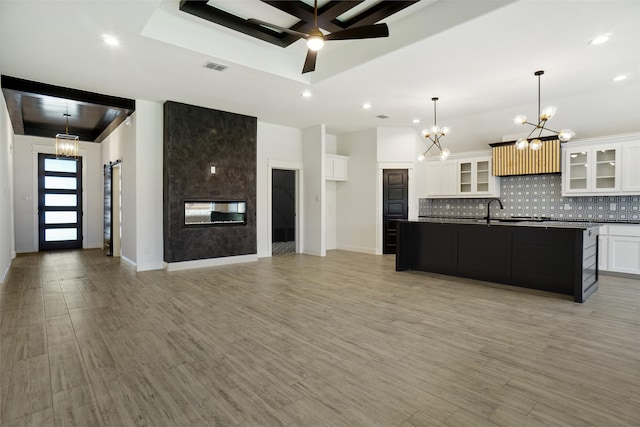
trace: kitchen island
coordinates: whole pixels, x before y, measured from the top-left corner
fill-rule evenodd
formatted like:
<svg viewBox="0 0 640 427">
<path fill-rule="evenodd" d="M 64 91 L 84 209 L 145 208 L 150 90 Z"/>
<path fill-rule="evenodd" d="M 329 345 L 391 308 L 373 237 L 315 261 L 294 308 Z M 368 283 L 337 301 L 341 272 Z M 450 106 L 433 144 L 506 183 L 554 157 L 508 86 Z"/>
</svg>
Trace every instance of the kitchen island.
<svg viewBox="0 0 640 427">
<path fill-rule="evenodd" d="M 493 282 L 570 295 L 578 302 L 583 303 L 598 288 L 598 224 L 554 221 L 542 222 L 531 221 L 505 222 L 494 219 L 488 226 L 486 220 L 434 218 L 423 218 L 415 221 L 399 221 L 397 225 L 398 234 L 396 258 L 396 271 L 417 270 Z"/>
</svg>

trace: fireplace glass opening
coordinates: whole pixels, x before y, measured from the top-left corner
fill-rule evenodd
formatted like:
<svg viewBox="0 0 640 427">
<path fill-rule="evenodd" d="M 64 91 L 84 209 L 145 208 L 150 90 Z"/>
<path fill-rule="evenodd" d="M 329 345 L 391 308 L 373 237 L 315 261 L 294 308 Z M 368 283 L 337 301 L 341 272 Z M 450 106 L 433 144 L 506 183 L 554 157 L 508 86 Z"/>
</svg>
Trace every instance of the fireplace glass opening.
<svg viewBox="0 0 640 427">
<path fill-rule="evenodd" d="M 242 225 L 246 224 L 246 202 L 242 201 L 184 201 L 184 210 L 185 226 L 218 225 Z"/>
</svg>

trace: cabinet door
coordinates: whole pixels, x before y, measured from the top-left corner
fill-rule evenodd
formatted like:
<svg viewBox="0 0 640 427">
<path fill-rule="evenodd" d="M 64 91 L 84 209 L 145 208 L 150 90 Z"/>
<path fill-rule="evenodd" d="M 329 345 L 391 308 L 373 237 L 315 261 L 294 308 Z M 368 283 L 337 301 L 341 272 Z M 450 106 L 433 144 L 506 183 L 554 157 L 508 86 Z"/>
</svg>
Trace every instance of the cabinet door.
<svg viewBox="0 0 640 427">
<path fill-rule="evenodd" d="M 475 173 L 475 192 L 480 193 L 487 193 L 491 190 L 490 181 L 490 160 L 480 160 L 475 163 L 476 168 Z"/>
<path fill-rule="evenodd" d="M 619 146 L 603 146 L 594 148 L 592 152 L 593 168 L 591 173 L 592 181 L 591 188 L 593 192 L 612 191 L 620 190 L 619 165 L 618 159 L 619 155 Z"/>
<path fill-rule="evenodd" d="M 344 158 L 333 158 L 333 175 L 334 179 L 339 180 L 348 180 L 348 159 Z"/>
<path fill-rule="evenodd" d="M 442 195 L 453 196 L 457 194 L 458 170 L 457 166 L 457 162 L 451 161 L 447 162 L 442 162 Z"/>
<path fill-rule="evenodd" d="M 621 171 L 622 179 L 622 191 L 623 191 L 629 194 L 640 194 L 640 142 L 625 143 L 622 148 L 622 167 Z"/>
<path fill-rule="evenodd" d="M 430 162 L 426 164 L 426 180 L 427 178 L 426 187 L 427 197 L 437 196 L 441 196 L 443 194 L 442 189 L 442 162 Z"/>
<path fill-rule="evenodd" d="M 610 271 L 636 274 L 640 274 L 640 237 L 609 236 L 608 255 L 608 270 Z"/>
<path fill-rule="evenodd" d="M 601 271 L 608 271 L 608 236 L 602 234 L 598 236 L 599 241 L 598 246 L 598 269 Z"/>
<path fill-rule="evenodd" d="M 459 185 L 458 192 L 463 195 L 470 194 L 474 192 L 473 179 L 473 163 L 470 161 L 466 162 L 459 162 Z"/>
<path fill-rule="evenodd" d="M 572 150 L 567 150 L 566 155 L 565 171 L 566 175 L 565 192 L 583 193 L 589 191 L 589 174 L 590 170 L 588 166 L 589 154 L 589 149 L 574 149 Z"/>
</svg>

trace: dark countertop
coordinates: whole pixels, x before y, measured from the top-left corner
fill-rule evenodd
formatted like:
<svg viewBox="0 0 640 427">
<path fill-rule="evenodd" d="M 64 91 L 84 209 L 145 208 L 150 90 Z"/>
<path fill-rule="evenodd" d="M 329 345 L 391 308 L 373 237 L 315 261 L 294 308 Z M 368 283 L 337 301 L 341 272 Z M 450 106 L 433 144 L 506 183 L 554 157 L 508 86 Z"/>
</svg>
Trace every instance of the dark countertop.
<svg viewBox="0 0 640 427">
<path fill-rule="evenodd" d="M 584 229 L 600 227 L 602 223 L 571 221 L 545 220 L 534 220 L 503 218 L 499 217 L 490 221 L 490 226 L 507 226 L 526 227 L 549 228 L 565 228 Z M 467 218 L 439 217 L 420 217 L 416 220 L 406 220 L 410 222 L 441 223 L 469 224 L 480 225 L 486 225 L 486 219 L 482 218 L 475 218 L 471 217 Z"/>
</svg>

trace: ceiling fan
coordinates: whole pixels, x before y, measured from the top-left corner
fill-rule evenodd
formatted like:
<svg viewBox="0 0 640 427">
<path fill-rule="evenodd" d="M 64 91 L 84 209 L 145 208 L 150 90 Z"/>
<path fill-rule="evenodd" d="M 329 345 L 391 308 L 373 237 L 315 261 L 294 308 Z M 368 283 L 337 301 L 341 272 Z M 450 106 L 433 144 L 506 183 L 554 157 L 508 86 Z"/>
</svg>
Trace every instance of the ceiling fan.
<svg viewBox="0 0 640 427">
<path fill-rule="evenodd" d="M 294 35 L 306 39 L 308 50 L 302 72 L 303 74 L 315 70 L 317 53 L 323 46 L 325 41 L 336 40 L 363 39 L 372 38 L 389 37 L 389 32 L 387 24 L 383 23 L 350 28 L 327 34 L 323 33 L 318 26 L 318 11 L 317 0 L 314 0 L 314 27 L 309 33 L 305 33 L 293 30 L 256 19 L 248 19 L 247 22 L 256 24 L 271 28 Z"/>
</svg>

